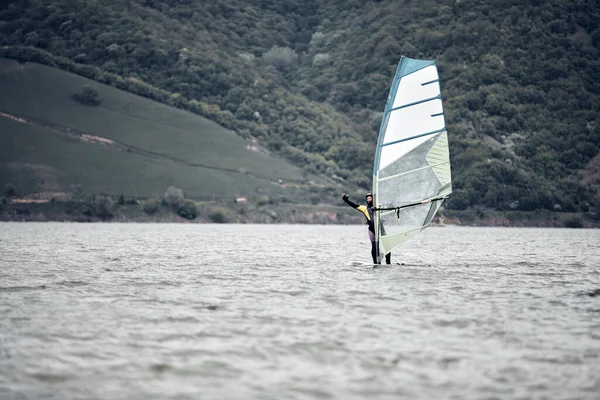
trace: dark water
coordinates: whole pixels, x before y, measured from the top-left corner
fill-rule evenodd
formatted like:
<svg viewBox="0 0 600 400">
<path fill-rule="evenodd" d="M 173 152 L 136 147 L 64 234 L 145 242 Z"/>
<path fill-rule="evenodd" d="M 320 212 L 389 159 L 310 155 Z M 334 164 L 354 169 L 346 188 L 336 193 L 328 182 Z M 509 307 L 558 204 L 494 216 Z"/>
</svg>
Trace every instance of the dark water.
<svg viewBox="0 0 600 400">
<path fill-rule="evenodd" d="M 369 244 L 364 226 L 336 226 L 2 223 L 0 227 L 0 399 L 506 399 L 598 399 L 600 391 L 600 230 L 465 228 L 431 228 L 393 254 L 393 260 L 407 265 L 372 269 L 352 262 L 369 262 Z"/>
</svg>

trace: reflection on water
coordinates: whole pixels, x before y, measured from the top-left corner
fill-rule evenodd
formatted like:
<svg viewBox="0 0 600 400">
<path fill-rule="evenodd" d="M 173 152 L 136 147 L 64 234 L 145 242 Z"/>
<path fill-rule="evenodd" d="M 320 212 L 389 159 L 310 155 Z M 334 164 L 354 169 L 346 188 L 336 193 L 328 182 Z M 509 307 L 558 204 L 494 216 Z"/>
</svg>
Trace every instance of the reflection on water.
<svg viewBox="0 0 600 400">
<path fill-rule="evenodd" d="M 0 223 L 0 399 L 46 398 L 177 399 L 285 399 L 314 398 L 365 399 L 598 398 L 600 381 L 600 230 L 470 228 L 431 228 L 394 253 L 392 261 L 406 264 L 374 269 L 363 265 L 370 261 L 370 247 L 364 226 L 229 225 Z"/>
</svg>

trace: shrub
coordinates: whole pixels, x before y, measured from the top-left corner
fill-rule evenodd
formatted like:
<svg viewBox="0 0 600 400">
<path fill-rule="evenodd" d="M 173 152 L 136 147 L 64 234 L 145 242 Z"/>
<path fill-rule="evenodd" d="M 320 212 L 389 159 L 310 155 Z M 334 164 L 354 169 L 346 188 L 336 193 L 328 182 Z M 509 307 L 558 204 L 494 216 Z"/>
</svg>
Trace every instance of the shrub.
<svg viewBox="0 0 600 400">
<path fill-rule="evenodd" d="M 159 210 L 159 205 L 160 203 L 158 199 L 151 199 L 144 201 L 142 204 L 142 209 L 146 214 L 151 215 L 156 214 Z"/>
<path fill-rule="evenodd" d="M 86 203 L 82 205 L 82 214 L 86 216 L 92 216 L 93 214 L 93 207 Z"/>
<path fill-rule="evenodd" d="M 326 53 L 318 53 L 313 57 L 312 64 L 315 65 L 319 65 L 326 64 L 330 59 L 330 55 Z"/>
<path fill-rule="evenodd" d="M 273 46 L 268 52 L 263 55 L 263 58 L 266 63 L 273 65 L 277 68 L 282 70 L 286 70 L 295 65 L 298 60 L 298 56 L 296 52 L 292 49 L 288 47 L 283 47 Z"/>
<path fill-rule="evenodd" d="M 256 198 L 256 201 L 259 206 L 266 205 L 270 203 L 270 200 L 268 196 L 264 195 L 261 195 Z"/>
<path fill-rule="evenodd" d="M 86 85 L 84 85 L 78 92 L 72 95 L 73 99 L 81 104 L 89 106 L 99 106 L 101 102 L 100 99 L 99 94 L 96 89 Z"/>
<path fill-rule="evenodd" d="M 468 191 L 463 189 L 456 189 L 453 193 L 447 202 L 447 207 L 456 210 L 466 210 L 470 205 L 470 197 Z"/>
<path fill-rule="evenodd" d="M 197 217 L 197 208 L 195 203 L 191 200 L 185 200 L 179 207 L 177 211 L 177 214 L 182 217 L 191 220 Z"/>
<path fill-rule="evenodd" d="M 230 222 L 233 218 L 233 213 L 228 209 L 221 207 L 214 207 L 211 211 L 209 215 L 209 219 L 213 222 L 218 223 L 225 223 Z"/>
<path fill-rule="evenodd" d="M 178 188 L 173 187 L 169 187 L 165 193 L 163 197 L 163 204 L 170 206 L 177 210 L 181 207 L 185 199 L 185 194 L 183 190 Z"/>
<path fill-rule="evenodd" d="M 581 218 L 576 216 L 572 217 L 565 219 L 564 223 L 565 227 L 570 228 L 582 228 L 583 226 L 583 222 Z"/>
<path fill-rule="evenodd" d="M 104 220 L 111 218 L 113 216 L 112 211 L 113 205 L 114 207 L 114 202 L 112 198 L 107 196 L 100 196 L 95 199 L 94 204 L 94 214 L 100 218 Z"/>
<path fill-rule="evenodd" d="M 15 186 L 12 183 L 8 183 L 4 188 L 4 195 L 7 197 L 12 197 L 16 196 L 16 190 Z"/>
</svg>

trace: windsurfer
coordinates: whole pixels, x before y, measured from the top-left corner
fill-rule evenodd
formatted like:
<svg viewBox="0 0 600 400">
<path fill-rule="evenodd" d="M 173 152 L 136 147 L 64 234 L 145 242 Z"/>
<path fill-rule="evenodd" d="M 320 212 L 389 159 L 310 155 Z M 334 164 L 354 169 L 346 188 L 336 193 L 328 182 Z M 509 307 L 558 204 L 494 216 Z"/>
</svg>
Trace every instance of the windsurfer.
<svg viewBox="0 0 600 400">
<path fill-rule="evenodd" d="M 377 244 L 375 238 L 374 218 L 373 213 L 375 209 L 373 202 L 373 197 L 371 193 L 367 193 L 365 198 L 368 206 L 363 205 L 359 205 L 349 200 L 349 196 L 346 193 L 342 194 L 342 199 L 350 206 L 363 213 L 366 219 L 368 227 L 368 232 L 369 238 L 371 242 L 371 253 L 374 264 L 381 264 L 377 262 Z M 386 264 L 391 264 L 391 253 L 385 254 Z"/>
</svg>

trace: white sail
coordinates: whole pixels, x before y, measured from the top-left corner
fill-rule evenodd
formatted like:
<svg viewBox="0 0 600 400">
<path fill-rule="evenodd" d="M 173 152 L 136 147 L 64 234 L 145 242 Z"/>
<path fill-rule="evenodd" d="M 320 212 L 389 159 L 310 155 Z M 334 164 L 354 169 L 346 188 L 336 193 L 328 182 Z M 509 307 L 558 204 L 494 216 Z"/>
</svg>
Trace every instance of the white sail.
<svg viewBox="0 0 600 400">
<path fill-rule="evenodd" d="M 373 174 L 373 187 L 374 201 L 377 209 L 375 223 L 380 255 L 389 253 L 394 248 L 420 232 L 428 226 L 444 201 L 452 191 L 448 142 L 437 67 L 433 60 L 418 60 L 402 57 L 398 66 L 388 98 L 378 137 Z"/>
</svg>

